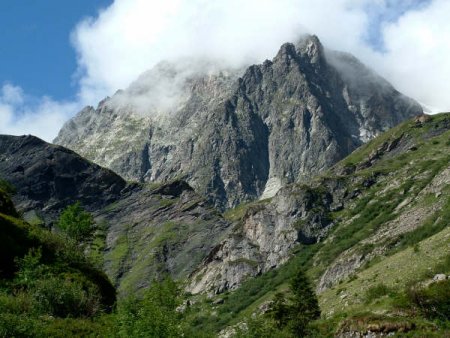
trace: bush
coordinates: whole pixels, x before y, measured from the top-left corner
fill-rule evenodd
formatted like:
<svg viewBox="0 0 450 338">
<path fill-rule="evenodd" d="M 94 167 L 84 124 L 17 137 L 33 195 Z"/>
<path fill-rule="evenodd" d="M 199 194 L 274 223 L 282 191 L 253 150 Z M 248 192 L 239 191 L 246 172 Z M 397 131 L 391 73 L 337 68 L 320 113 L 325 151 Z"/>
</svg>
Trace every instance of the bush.
<svg viewBox="0 0 450 338">
<path fill-rule="evenodd" d="M 17 314 L 28 313 L 32 311 L 32 301 L 27 293 L 23 291 L 17 291 L 14 295 L 6 293 L 3 290 L 0 294 L 0 313 L 6 313 Z"/>
<path fill-rule="evenodd" d="M 15 277 L 15 284 L 19 286 L 23 286 L 27 287 L 31 285 L 40 278 L 48 271 L 47 267 L 41 264 L 42 254 L 42 248 L 31 248 L 28 252 L 22 259 L 16 258 L 16 263 L 19 269 Z"/>
<path fill-rule="evenodd" d="M 408 296 L 410 300 L 426 318 L 431 319 L 450 320 L 450 279 L 437 282 L 431 284 L 427 287 L 416 286 L 409 289 Z"/>
<path fill-rule="evenodd" d="M 365 294 L 365 301 L 368 305 L 369 304 L 375 300 L 387 295 L 391 295 L 393 294 L 393 290 L 384 284 L 383 283 L 379 283 L 379 284 L 372 286 L 368 288 Z"/>
<path fill-rule="evenodd" d="M 0 337 L 35 337 L 36 333 L 41 332 L 42 326 L 40 322 L 34 318 L 30 317 L 24 313 L 20 315 L 0 312 Z"/>
<path fill-rule="evenodd" d="M 81 206 L 79 202 L 74 204 L 67 207 L 62 213 L 57 224 L 57 227 L 67 234 L 71 238 L 75 239 L 77 241 L 82 241 L 86 239 L 91 235 L 93 231 L 94 221 L 92 215 L 84 210 Z"/>
<path fill-rule="evenodd" d="M 182 336 L 181 323 L 182 315 L 176 309 L 181 304 L 180 291 L 177 284 L 169 278 L 161 282 L 154 282 L 145 293 L 143 299 L 138 299 L 131 297 L 123 301 L 120 305 L 118 311 L 118 315 L 119 335 L 125 337 L 178 337 Z"/>
<path fill-rule="evenodd" d="M 68 317 L 89 317 L 94 316 L 99 313 L 101 306 L 98 289 L 95 285 L 87 281 L 80 281 L 78 276 L 74 275 L 70 275 L 63 279 L 62 276 L 50 276 L 46 278 L 38 280 L 30 291 L 35 303 L 35 307 L 39 312 L 63 318 Z"/>
<path fill-rule="evenodd" d="M 21 259 L 16 259 L 19 270 L 16 274 L 15 278 L 11 284 L 15 290 L 20 290 L 20 292 L 14 290 L 15 299 L 20 300 L 19 295 L 23 295 L 30 305 L 29 313 L 40 314 L 45 314 L 62 318 L 69 317 L 89 317 L 97 315 L 102 307 L 101 302 L 101 293 L 99 287 L 92 282 L 82 273 L 69 270 L 66 266 L 60 265 L 47 266 L 41 263 L 42 257 L 42 253 L 41 249 L 31 248 L 28 253 Z M 67 272 L 60 272 L 60 268 Z"/>
</svg>

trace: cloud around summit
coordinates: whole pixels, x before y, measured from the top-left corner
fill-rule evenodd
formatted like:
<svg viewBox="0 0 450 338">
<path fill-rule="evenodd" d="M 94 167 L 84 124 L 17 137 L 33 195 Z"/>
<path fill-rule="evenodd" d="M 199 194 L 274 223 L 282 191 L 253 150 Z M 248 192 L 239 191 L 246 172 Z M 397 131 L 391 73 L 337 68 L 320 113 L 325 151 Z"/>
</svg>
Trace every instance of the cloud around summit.
<svg viewBox="0 0 450 338">
<path fill-rule="evenodd" d="M 101 11 L 97 17 L 82 20 L 74 29 L 71 40 L 77 54 L 78 70 L 75 76 L 79 89 L 77 102 L 59 103 L 40 98 L 34 106 L 29 104 L 29 110 L 23 108 L 26 102 L 9 103 L 5 101 L 5 86 L 0 100 L 0 109 L 9 110 L 9 130 L 35 132 L 26 122 L 28 117 L 44 114 L 41 110 L 47 104 L 60 105 L 63 117 L 68 118 L 82 105 L 94 105 L 106 95 L 111 95 L 118 89 L 125 88 L 140 75 L 162 60 L 173 60 L 184 57 L 193 57 L 217 59 L 231 66 L 261 62 L 265 59 L 273 57 L 282 43 L 294 40 L 304 33 L 316 34 L 327 48 L 350 52 L 390 81 L 398 90 L 437 110 L 450 110 L 450 100 L 448 80 L 450 73 L 450 22 L 447 17 L 450 12 L 450 1 L 445 0 L 170 0 L 115 0 L 109 7 Z M 52 126 L 54 136 L 60 126 L 62 117 L 57 116 Z"/>
</svg>

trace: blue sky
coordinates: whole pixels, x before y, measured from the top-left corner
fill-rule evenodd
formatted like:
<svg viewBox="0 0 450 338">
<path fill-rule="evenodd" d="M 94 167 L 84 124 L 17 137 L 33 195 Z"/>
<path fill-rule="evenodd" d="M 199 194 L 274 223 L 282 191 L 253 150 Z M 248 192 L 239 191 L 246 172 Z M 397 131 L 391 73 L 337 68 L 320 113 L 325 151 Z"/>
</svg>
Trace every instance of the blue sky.
<svg viewBox="0 0 450 338">
<path fill-rule="evenodd" d="M 408 11 L 415 10 L 425 7 L 430 4 L 431 0 L 387 0 L 384 7 L 382 9 L 376 5 L 377 1 L 368 2 L 366 9 L 366 11 L 370 13 L 369 18 L 370 22 L 366 34 L 366 41 L 377 50 L 384 51 L 385 49 L 383 38 L 381 31 L 384 24 L 394 22 Z"/>
<path fill-rule="evenodd" d="M 0 0 L 0 7 L 0 78 L 0 82 L 8 82 L 19 84 L 26 93 L 33 96 L 38 96 L 48 95 L 57 100 L 65 100 L 73 98 L 77 90 L 77 83 L 74 77 L 77 69 L 76 54 L 70 40 L 70 35 L 77 23 L 85 17 L 92 17 L 97 15 L 99 9 L 105 8 L 111 4 L 113 0 L 80 0 L 72 1 L 50 0 Z M 383 50 L 383 41 L 380 32 L 381 25 L 388 21 L 394 21 L 402 14 L 412 8 L 426 4 L 431 0 L 401 1 L 389 0 L 387 10 L 379 11 L 376 6 L 368 5 L 368 10 L 374 14 L 370 16 L 371 23 L 367 35 L 367 41 L 375 48 Z"/>
<path fill-rule="evenodd" d="M 100 8 L 106 8 L 113 0 L 75 0 L 71 1 L 55 0 L 0 0 L 0 83 L 7 82 L 18 84 L 30 95 L 35 96 L 49 95 L 55 99 L 67 99 L 73 97 L 76 92 L 76 82 L 71 79 L 77 68 L 76 56 L 75 51 L 70 42 L 70 33 L 82 18 L 88 16 L 95 16 Z"/>
<path fill-rule="evenodd" d="M 448 79 L 450 75 L 450 22 L 450 0 L 72 0 L 0 0 L 0 133 L 37 135 L 50 142 L 54 138 L 63 124 L 86 105 L 96 106 L 101 99 L 125 88 L 140 75 L 162 60 L 184 57 L 220 59 L 222 63 L 231 66 L 260 62 L 274 56 L 282 43 L 295 40 L 300 32 L 315 33 L 326 47 L 352 53 L 388 80 L 400 91 L 437 111 L 450 110 L 450 101 Z"/>
</svg>

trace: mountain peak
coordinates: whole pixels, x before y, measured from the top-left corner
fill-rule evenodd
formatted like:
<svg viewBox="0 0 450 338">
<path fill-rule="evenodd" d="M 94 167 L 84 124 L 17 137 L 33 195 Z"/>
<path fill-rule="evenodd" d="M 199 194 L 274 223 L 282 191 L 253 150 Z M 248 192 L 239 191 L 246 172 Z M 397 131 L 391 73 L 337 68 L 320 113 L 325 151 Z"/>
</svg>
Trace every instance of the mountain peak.
<svg viewBox="0 0 450 338">
<path fill-rule="evenodd" d="M 313 63 L 317 63 L 325 61 L 324 52 L 324 48 L 319 38 L 315 35 L 306 35 L 301 38 L 297 43 L 296 48 L 298 54 L 308 58 Z"/>
<path fill-rule="evenodd" d="M 273 61 L 283 61 L 289 63 L 291 59 L 296 59 L 300 58 L 311 64 L 318 65 L 324 64 L 326 63 L 324 51 L 324 48 L 318 37 L 314 35 L 305 35 L 298 40 L 295 44 L 291 43 L 286 43 L 281 46 L 279 52 Z"/>
<path fill-rule="evenodd" d="M 207 196 L 221 209 L 230 208 L 242 202 L 260 198 L 264 191 L 271 191 L 274 182 L 276 187 L 308 179 L 311 175 L 330 167 L 364 142 L 409 117 L 423 112 L 419 105 L 403 96 L 391 86 L 368 73 L 365 67 L 355 67 L 354 62 L 347 58 L 339 58 L 339 68 L 330 62 L 319 39 L 313 35 L 305 35 L 296 44 L 290 43 L 283 44 L 273 61 L 251 66 L 245 71 L 233 73 L 228 76 L 212 75 L 203 68 L 193 72 L 192 63 L 178 63 L 173 66 L 183 74 L 172 79 L 165 75 L 160 79 L 157 68 L 147 73 L 126 91 L 132 93 L 136 105 L 147 115 L 139 116 L 134 106 L 111 106 L 111 113 L 102 114 L 101 109 L 78 115 L 73 119 L 75 128 L 66 123 L 56 142 L 80 152 L 91 160 L 116 171 L 128 179 L 140 181 L 167 181 L 182 175 L 196 191 Z"/>
</svg>

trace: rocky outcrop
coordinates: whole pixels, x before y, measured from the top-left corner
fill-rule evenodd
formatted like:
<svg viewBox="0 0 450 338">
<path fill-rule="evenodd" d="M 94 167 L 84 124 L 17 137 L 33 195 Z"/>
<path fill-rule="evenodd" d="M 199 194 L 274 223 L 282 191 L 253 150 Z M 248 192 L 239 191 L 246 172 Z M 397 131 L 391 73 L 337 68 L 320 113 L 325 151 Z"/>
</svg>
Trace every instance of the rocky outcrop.
<svg viewBox="0 0 450 338">
<path fill-rule="evenodd" d="M 333 225 L 333 221 L 329 216 L 331 211 L 336 211 L 342 209 L 345 199 L 349 197 L 346 180 L 320 180 L 309 186 L 303 185 L 292 185 L 282 188 L 275 197 L 245 206 L 245 211 L 237 210 L 228 212 L 228 216 L 235 221 L 235 227 L 230 235 L 215 248 L 211 252 L 201 265 L 191 276 L 191 282 L 187 289 L 193 293 L 207 291 L 213 293 L 220 293 L 230 289 L 235 289 L 250 276 L 255 276 L 268 271 L 281 265 L 291 257 L 292 250 L 298 243 L 311 244 L 321 240 L 326 236 L 329 228 Z M 243 214 L 237 219 L 233 219 L 233 212 Z"/>
<path fill-rule="evenodd" d="M 342 322 L 338 330 L 335 335 L 336 338 L 378 338 L 389 337 L 397 335 L 403 335 L 415 329 L 416 325 L 407 318 L 391 318 L 387 317 L 382 319 L 354 318 L 348 319 Z"/>
<path fill-rule="evenodd" d="M 199 194 L 206 196 L 221 209 L 233 207 L 242 202 L 273 196 L 282 186 L 295 182 L 303 182 L 312 176 L 328 168 L 365 142 L 409 117 L 423 112 L 418 104 L 396 91 L 391 85 L 371 71 L 350 55 L 325 50 L 316 36 L 307 36 L 297 43 L 283 45 L 273 60 L 249 67 L 244 71 L 218 70 L 210 65 L 201 70 L 185 71 L 194 68 L 179 64 L 163 63 L 144 75 L 127 89 L 100 103 L 97 109 L 88 106 L 63 127 L 55 142 L 75 150 L 90 160 L 112 169 L 129 179 L 140 181 L 166 181 L 182 176 Z"/>
</svg>

